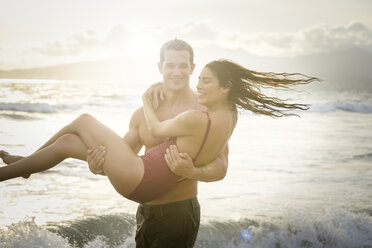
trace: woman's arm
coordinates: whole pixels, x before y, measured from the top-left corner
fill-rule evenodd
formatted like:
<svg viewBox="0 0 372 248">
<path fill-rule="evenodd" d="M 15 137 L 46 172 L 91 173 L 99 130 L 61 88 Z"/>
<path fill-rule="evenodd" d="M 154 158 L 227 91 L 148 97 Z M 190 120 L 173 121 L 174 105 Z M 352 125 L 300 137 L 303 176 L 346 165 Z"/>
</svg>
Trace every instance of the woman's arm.
<svg viewBox="0 0 372 248">
<path fill-rule="evenodd" d="M 153 136 L 167 137 L 171 137 L 191 135 L 194 130 L 199 126 L 202 117 L 200 113 L 196 111 L 192 110 L 181 113 L 175 117 L 164 121 L 159 121 L 155 113 L 154 109 L 152 105 L 152 88 L 157 85 L 153 85 L 146 91 L 142 97 L 143 103 L 143 107 L 146 123 L 150 131 Z"/>
</svg>

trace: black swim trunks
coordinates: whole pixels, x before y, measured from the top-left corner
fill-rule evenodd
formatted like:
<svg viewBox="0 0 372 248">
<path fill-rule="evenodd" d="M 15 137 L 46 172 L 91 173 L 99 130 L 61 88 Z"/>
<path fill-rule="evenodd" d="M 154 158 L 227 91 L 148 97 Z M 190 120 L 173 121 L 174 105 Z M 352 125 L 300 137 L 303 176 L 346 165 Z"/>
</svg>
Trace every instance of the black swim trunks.
<svg viewBox="0 0 372 248">
<path fill-rule="evenodd" d="M 195 198 L 166 204 L 156 205 L 152 205 L 140 204 L 137 210 L 136 219 L 137 219 L 136 244 L 136 248 L 163 248 L 167 247 L 188 248 L 193 248 L 199 228 L 200 220 L 200 206 L 196 196 Z"/>
</svg>

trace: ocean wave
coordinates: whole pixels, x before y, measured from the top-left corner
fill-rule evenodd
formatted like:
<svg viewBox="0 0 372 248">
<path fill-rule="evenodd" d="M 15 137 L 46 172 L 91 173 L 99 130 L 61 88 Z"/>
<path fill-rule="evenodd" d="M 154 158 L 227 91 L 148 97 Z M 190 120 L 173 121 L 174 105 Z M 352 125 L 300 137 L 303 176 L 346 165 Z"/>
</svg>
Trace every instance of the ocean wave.
<svg viewBox="0 0 372 248">
<path fill-rule="evenodd" d="M 43 228 L 36 225 L 33 219 L 29 221 L 25 221 L 10 225 L 7 230 L 0 230 L 0 248 L 21 247 L 43 247 L 47 248 L 52 247 L 69 248 L 71 247 L 67 240 L 60 236 L 54 233 L 48 231 Z"/>
<path fill-rule="evenodd" d="M 17 111 L 21 112 L 38 113 L 54 113 L 61 110 L 75 110 L 81 107 L 79 106 L 81 105 L 73 104 L 61 104 L 53 105 L 46 103 L 0 103 L 0 111 Z"/>
<path fill-rule="evenodd" d="M 5 114 L 0 113 L 0 118 L 3 118 L 13 120 L 23 121 L 38 120 L 39 118 L 32 116 L 25 115 L 21 114 L 9 114 L 3 113 Z"/>
<path fill-rule="evenodd" d="M 342 111 L 360 113 L 372 113 L 372 104 L 368 103 L 352 102 L 331 102 L 327 103 L 312 103 L 308 111 L 312 112 L 329 113 L 327 112 Z"/>
<path fill-rule="evenodd" d="M 139 98 L 138 99 L 133 97 L 131 98 L 127 96 L 114 96 L 113 98 L 107 99 L 103 97 L 88 101 L 75 104 L 57 104 L 53 105 L 48 103 L 0 103 L 0 111 L 14 111 L 35 113 L 54 113 L 59 111 L 70 110 L 76 110 L 84 106 L 88 106 L 110 108 L 137 108 L 141 106 L 141 102 Z M 352 102 L 329 102 L 327 103 L 312 103 L 307 111 L 309 112 L 324 113 L 328 113 L 338 111 L 342 111 L 356 113 L 362 113 L 367 114 L 372 113 L 372 104 L 368 103 Z M 299 110 L 288 110 L 288 112 L 302 112 Z"/>
<path fill-rule="evenodd" d="M 300 247 L 325 248 L 363 248 L 372 247 L 372 217 L 364 211 L 360 212 L 341 210 L 324 211 L 319 214 L 305 212 L 297 209 L 286 209 L 281 218 L 259 219 L 255 220 L 249 219 L 217 221 L 211 221 L 201 224 L 195 246 L 197 248 L 223 248 L 250 247 L 254 248 L 271 247 L 277 247 L 296 248 Z M 10 225 L 7 230 L 0 230 L 0 247 L 80 247 L 84 248 L 103 247 L 118 247 L 123 248 L 134 247 L 135 225 L 135 217 L 127 214 L 113 214 L 115 215 L 96 216 L 59 223 L 50 223 L 45 226 L 37 226 L 33 219 Z M 243 229 L 251 230 L 252 236 L 251 240 L 241 240 L 240 234 Z"/>
<path fill-rule="evenodd" d="M 352 159 L 363 160 L 372 160 L 372 153 L 367 153 L 365 154 L 354 155 L 352 158 Z"/>
<path fill-rule="evenodd" d="M 103 243 L 107 246 L 112 247 L 119 247 L 124 243 L 134 239 L 135 227 L 135 217 L 127 214 L 122 214 L 120 215 L 113 215 L 95 216 L 88 218 L 66 222 L 61 226 L 60 224 L 54 225 L 50 225 L 46 228 L 50 231 L 68 240 L 71 245 L 79 247 L 93 247 L 92 243 Z"/>
<path fill-rule="evenodd" d="M 113 98 L 108 97 L 106 97 L 111 99 L 105 99 L 105 96 L 97 98 L 96 99 L 85 102 L 83 105 L 98 107 L 113 108 L 130 108 L 128 109 L 136 108 L 140 107 L 142 105 L 141 98 L 136 96 L 135 97 L 126 95 L 120 95 L 122 96 L 112 97 Z"/>
</svg>

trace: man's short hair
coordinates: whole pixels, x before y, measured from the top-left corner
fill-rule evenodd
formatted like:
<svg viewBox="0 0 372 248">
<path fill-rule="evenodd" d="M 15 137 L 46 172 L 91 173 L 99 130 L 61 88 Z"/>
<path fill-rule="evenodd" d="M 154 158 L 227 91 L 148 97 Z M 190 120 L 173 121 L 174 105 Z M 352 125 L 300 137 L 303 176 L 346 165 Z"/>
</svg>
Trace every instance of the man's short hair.
<svg viewBox="0 0 372 248">
<path fill-rule="evenodd" d="M 186 50 L 188 53 L 189 51 L 190 59 L 190 63 L 191 67 L 193 65 L 194 55 L 192 47 L 186 42 L 182 40 L 178 39 L 174 39 L 169 41 L 168 41 L 161 47 L 160 54 L 160 63 L 162 64 L 164 61 L 164 55 L 166 50 L 174 50 L 179 51 Z"/>
</svg>

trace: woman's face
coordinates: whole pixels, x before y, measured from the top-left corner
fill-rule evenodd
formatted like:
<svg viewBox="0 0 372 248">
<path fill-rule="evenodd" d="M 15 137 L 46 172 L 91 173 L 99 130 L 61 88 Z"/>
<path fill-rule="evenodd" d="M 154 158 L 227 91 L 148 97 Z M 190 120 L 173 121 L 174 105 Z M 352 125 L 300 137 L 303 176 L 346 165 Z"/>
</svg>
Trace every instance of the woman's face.
<svg viewBox="0 0 372 248">
<path fill-rule="evenodd" d="M 201 104 L 206 106 L 215 104 L 223 100 L 227 99 L 227 95 L 228 89 L 221 87 L 218 80 L 211 70 L 207 67 L 204 67 L 200 74 L 199 79 L 199 81 L 197 85 L 197 94 L 198 102 Z"/>
</svg>

